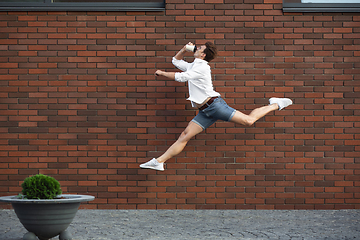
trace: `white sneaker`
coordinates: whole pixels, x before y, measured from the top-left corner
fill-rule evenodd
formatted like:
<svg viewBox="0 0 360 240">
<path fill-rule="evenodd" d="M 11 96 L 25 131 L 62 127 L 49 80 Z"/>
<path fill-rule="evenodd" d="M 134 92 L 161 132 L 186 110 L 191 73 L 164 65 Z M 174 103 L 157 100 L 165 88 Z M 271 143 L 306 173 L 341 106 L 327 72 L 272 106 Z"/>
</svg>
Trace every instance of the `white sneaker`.
<svg viewBox="0 0 360 240">
<path fill-rule="evenodd" d="M 278 98 L 272 97 L 274 98 L 270 98 L 269 101 L 270 105 L 276 103 L 278 104 L 279 108 L 279 110 L 283 110 L 282 109 L 289 106 L 293 104 L 292 100 L 288 98 Z"/>
<path fill-rule="evenodd" d="M 153 159 L 145 163 L 140 165 L 141 169 L 142 168 L 152 169 L 160 171 L 164 171 L 164 163 L 159 163 L 154 157 Z"/>
</svg>

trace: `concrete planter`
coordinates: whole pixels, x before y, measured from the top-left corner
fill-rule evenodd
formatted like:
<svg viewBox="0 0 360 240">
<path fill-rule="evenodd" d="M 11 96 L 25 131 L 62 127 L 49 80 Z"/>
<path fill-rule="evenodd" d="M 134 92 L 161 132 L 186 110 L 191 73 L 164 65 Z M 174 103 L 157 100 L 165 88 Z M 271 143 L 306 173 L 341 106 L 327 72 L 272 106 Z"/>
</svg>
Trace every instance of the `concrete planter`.
<svg viewBox="0 0 360 240">
<path fill-rule="evenodd" d="M 19 199 L 13 196 L 0 197 L 0 201 L 11 203 L 19 220 L 29 232 L 24 235 L 23 240 L 35 240 L 37 236 L 41 240 L 46 240 L 54 237 L 58 235 L 60 240 L 71 240 L 72 238 L 70 233 L 66 230 L 75 216 L 81 202 L 92 201 L 95 197 L 87 195 L 76 195 L 65 194 L 58 196 L 61 198 L 48 200 L 49 199 Z"/>
</svg>

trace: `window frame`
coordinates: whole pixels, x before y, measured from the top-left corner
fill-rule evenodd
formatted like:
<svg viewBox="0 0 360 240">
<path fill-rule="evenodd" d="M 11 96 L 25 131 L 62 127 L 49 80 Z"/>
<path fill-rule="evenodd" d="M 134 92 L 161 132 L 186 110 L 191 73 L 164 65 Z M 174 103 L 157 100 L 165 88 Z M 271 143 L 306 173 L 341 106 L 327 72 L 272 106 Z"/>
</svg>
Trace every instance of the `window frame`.
<svg viewBox="0 0 360 240">
<path fill-rule="evenodd" d="M 45 0 L 42 2 L 0 2 L 0 11 L 79 11 L 142 11 L 165 11 L 165 0 L 161 2 L 151 2 L 147 1 L 139 2 L 100 2 L 102 1 L 96 2 L 53 2 L 50 0 Z"/>
<path fill-rule="evenodd" d="M 287 0 L 283 0 L 283 12 L 360 12 L 360 3 L 290 3 L 285 1 Z"/>
</svg>

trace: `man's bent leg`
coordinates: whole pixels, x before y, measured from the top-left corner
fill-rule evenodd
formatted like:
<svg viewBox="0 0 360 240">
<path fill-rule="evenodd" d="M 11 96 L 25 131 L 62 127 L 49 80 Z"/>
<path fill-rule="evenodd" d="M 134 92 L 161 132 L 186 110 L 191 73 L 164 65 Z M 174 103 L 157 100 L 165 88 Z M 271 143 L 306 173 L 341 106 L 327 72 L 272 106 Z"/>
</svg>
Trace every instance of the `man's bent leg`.
<svg viewBox="0 0 360 240">
<path fill-rule="evenodd" d="M 250 126 L 256 122 L 258 120 L 270 112 L 276 110 L 281 110 L 284 108 L 293 104 L 292 100 L 287 98 L 275 98 L 275 97 L 269 99 L 270 105 L 261 107 L 253 110 L 249 115 L 244 114 L 239 111 L 236 111 L 231 121 L 240 124 L 248 126 Z"/>
<path fill-rule="evenodd" d="M 175 156 L 181 152 L 185 147 L 188 141 L 193 137 L 203 131 L 203 128 L 199 125 L 192 121 L 191 121 L 186 128 L 181 134 L 176 142 L 162 155 L 158 158 L 157 159 L 158 162 L 163 163 L 167 161 L 169 159 Z"/>
<path fill-rule="evenodd" d="M 265 106 L 255 109 L 248 115 L 245 114 L 240 112 L 241 111 L 236 111 L 233 117 L 230 121 L 235 123 L 240 124 L 247 126 L 251 126 L 253 124 L 258 120 L 270 112 L 275 110 L 279 109 L 279 108 L 278 104 L 273 104 L 271 105 Z"/>
</svg>

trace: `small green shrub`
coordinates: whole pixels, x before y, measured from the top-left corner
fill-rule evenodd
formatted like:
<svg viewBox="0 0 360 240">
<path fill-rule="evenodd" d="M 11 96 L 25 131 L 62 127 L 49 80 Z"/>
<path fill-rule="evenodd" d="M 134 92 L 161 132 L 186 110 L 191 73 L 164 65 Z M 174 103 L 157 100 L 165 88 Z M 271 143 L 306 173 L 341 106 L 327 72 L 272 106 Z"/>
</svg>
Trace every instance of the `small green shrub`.
<svg viewBox="0 0 360 240">
<path fill-rule="evenodd" d="M 22 186 L 22 194 L 26 196 L 27 199 L 54 199 L 54 198 L 62 193 L 60 184 L 57 180 L 52 177 L 41 174 L 36 174 L 38 175 L 31 176 L 25 179 L 21 186 Z"/>
</svg>

